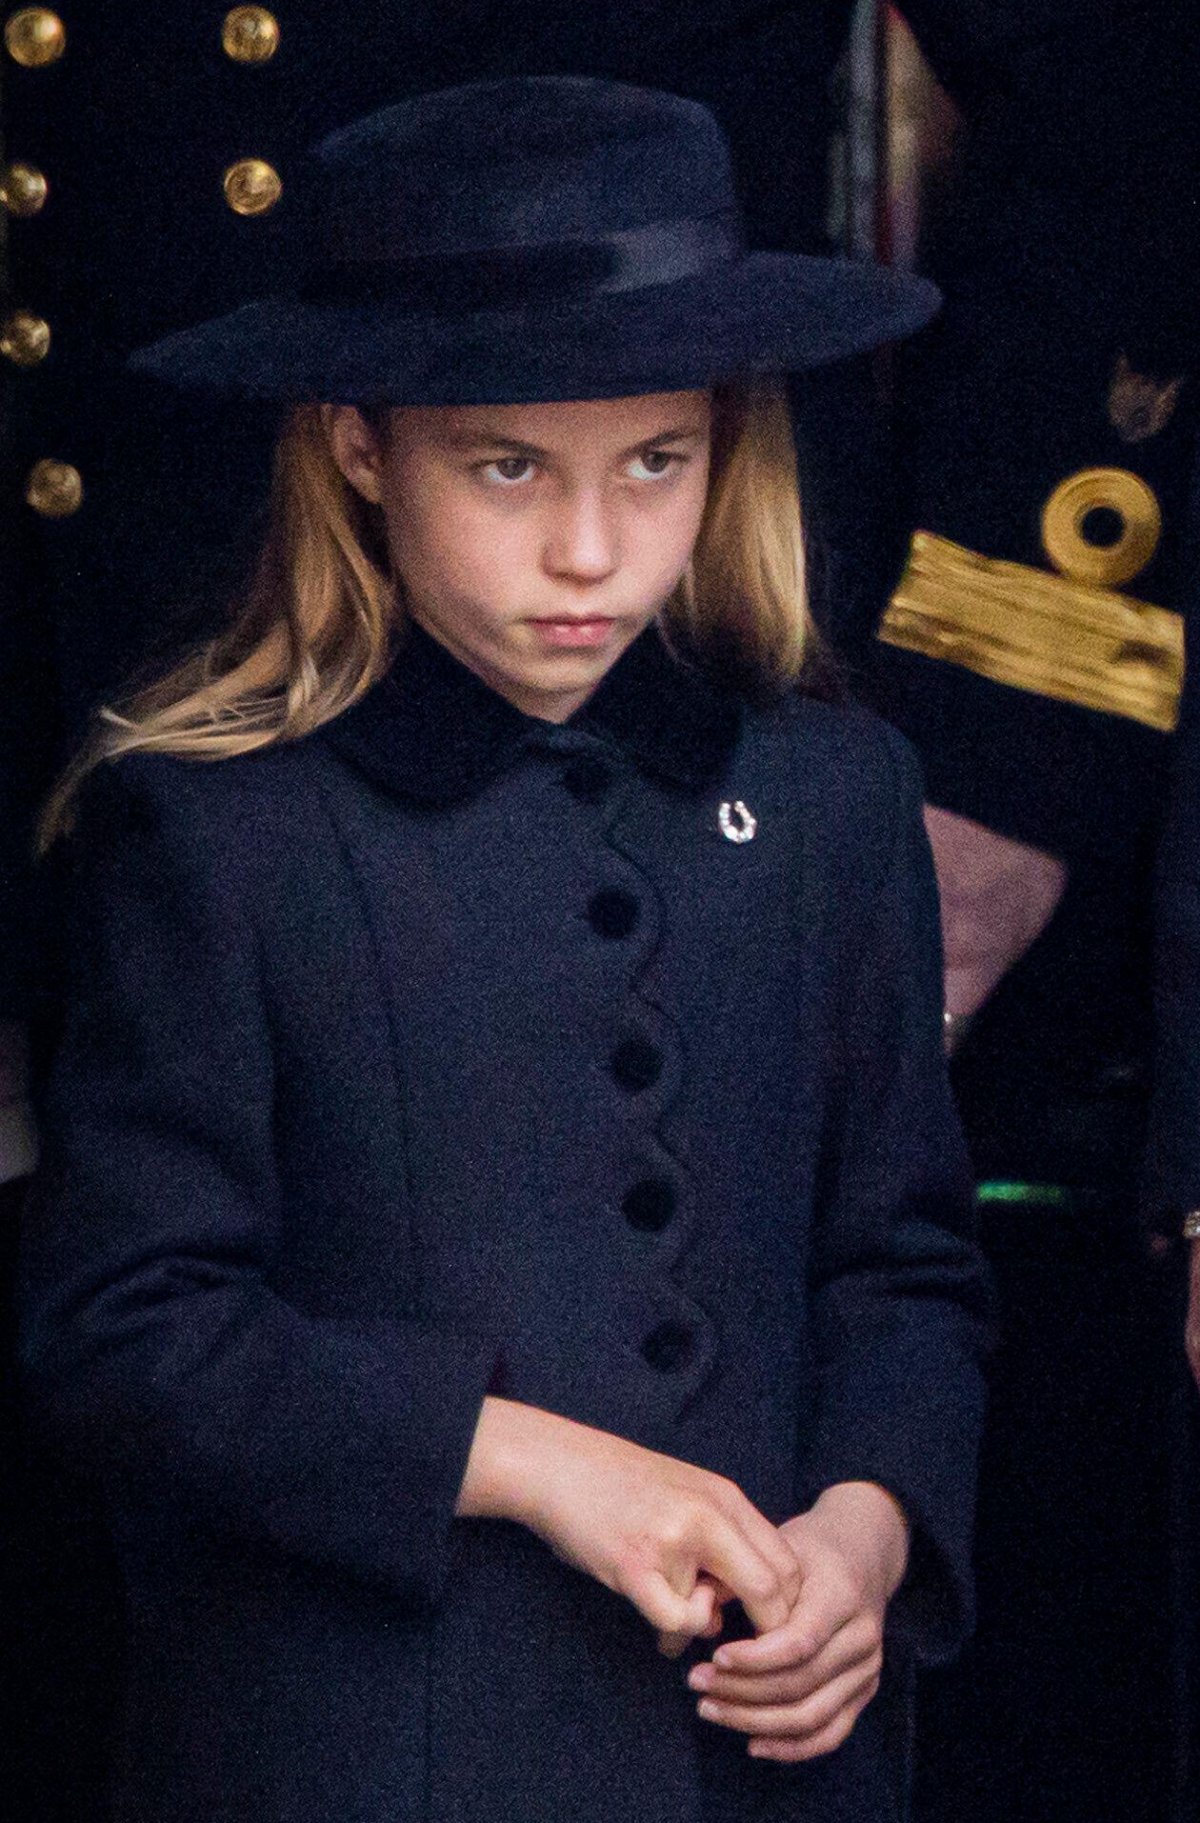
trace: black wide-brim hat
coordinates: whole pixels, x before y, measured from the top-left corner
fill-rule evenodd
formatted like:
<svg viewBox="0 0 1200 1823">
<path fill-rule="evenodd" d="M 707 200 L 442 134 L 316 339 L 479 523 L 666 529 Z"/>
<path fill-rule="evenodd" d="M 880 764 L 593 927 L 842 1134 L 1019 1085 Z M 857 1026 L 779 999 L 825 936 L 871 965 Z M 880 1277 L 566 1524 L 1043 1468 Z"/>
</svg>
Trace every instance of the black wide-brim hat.
<svg viewBox="0 0 1200 1823">
<path fill-rule="evenodd" d="M 136 350 L 129 365 L 173 384 L 240 398 L 361 404 L 458 405 L 574 400 L 701 388 L 725 378 L 804 369 L 835 361 L 912 333 L 935 313 L 940 295 L 929 281 L 858 261 L 746 250 L 725 138 L 707 108 L 678 96 L 586 77 L 526 77 L 474 83 L 411 98 L 341 129 L 314 148 L 289 204 L 288 238 L 295 285 Z"/>
</svg>

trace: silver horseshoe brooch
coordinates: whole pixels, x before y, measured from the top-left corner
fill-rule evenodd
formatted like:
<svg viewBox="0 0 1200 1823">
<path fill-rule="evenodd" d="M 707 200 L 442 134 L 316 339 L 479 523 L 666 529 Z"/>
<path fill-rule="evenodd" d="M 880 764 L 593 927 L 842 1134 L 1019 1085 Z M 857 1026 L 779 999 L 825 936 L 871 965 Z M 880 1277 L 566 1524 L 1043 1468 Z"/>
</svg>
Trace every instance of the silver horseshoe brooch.
<svg viewBox="0 0 1200 1823">
<path fill-rule="evenodd" d="M 730 842 L 741 844 L 751 841 L 755 836 L 757 829 L 757 819 L 741 799 L 733 801 L 722 801 L 718 811 L 718 822 L 721 833 Z"/>
</svg>

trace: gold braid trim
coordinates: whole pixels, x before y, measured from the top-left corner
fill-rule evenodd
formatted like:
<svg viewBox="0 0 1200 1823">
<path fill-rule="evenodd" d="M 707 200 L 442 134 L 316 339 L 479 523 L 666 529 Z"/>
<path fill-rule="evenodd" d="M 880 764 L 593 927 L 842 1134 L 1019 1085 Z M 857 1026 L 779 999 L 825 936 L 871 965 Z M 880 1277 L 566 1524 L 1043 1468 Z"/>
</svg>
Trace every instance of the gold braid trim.
<svg viewBox="0 0 1200 1823">
<path fill-rule="evenodd" d="M 891 645 L 963 667 L 992 681 L 1130 719 L 1166 733 L 1177 726 L 1184 665 L 1183 619 L 1179 614 L 1111 590 L 1075 581 L 1019 563 L 990 559 L 929 532 L 915 532 L 906 570 L 879 627 L 879 637 Z"/>
</svg>

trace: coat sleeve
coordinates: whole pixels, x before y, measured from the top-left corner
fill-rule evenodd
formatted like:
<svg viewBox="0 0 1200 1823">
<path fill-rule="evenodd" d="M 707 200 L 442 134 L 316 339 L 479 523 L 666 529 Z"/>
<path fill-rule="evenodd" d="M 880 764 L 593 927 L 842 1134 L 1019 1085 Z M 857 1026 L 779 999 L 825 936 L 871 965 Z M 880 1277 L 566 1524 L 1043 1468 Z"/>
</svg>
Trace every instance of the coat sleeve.
<svg viewBox="0 0 1200 1823">
<path fill-rule="evenodd" d="M 992 1317 L 988 1277 L 974 1240 L 972 1183 L 943 1058 L 941 957 L 935 880 L 922 821 L 919 770 L 905 741 L 886 730 L 897 768 L 892 847 L 846 1007 L 842 1056 L 825 1161 L 826 1177 L 812 1270 L 815 1348 L 820 1389 L 817 1423 L 804 1468 L 808 1496 L 838 1481 L 865 1480 L 881 1484 L 903 1504 L 913 1529 L 909 1573 L 892 1606 L 889 1628 L 919 1660 L 936 1663 L 952 1655 L 969 1629 L 972 1611 L 970 1556 L 977 1451 L 983 1404 L 983 1361 Z"/>
<path fill-rule="evenodd" d="M 205 766 L 162 756 L 127 756 L 91 775 L 83 796 L 64 901 L 65 1009 L 60 1038 L 42 1096 L 43 1157 L 26 1205 L 19 1290 L 22 1368 L 31 1406 L 58 1445 L 98 1474 L 119 1501 L 147 1504 L 156 1515 L 386 1586 L 418 1609 L 436 1603 L 448 1568 L 452 1516 L 479 1410 L 499 1353 L 493 1338 L 420 1321 L 312 1319 L 272 1289 L 271 1264 L 282 1215 L 272 1144 L 273 1054 L 245 888 L 236 878 L 237 841 L 217 842 Z"/>
</svg>

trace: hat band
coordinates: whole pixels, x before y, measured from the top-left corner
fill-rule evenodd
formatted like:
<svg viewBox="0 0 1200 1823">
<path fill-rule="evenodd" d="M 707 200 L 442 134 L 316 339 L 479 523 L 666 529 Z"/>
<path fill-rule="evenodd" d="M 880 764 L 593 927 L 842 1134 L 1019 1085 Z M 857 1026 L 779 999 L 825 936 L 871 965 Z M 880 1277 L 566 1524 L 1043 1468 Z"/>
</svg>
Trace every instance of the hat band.
<svg viewBox="0 0 1200 1823">
<path fill-rule="evenodd" d="M 746 252 L 740 222 L 735 210 L 709 216 L 665 220 L 595 239 L 421 254 L 395 260 L 345 261 L 310 276 L 298 289 L 301 300 L 319 304 L 380 307 L 402 313 L 446 315 L 510 308 L 561 300 L 585 300 L 601 293 L 624 292 L 673 283 L 731 263 Z"/>
</svg>

